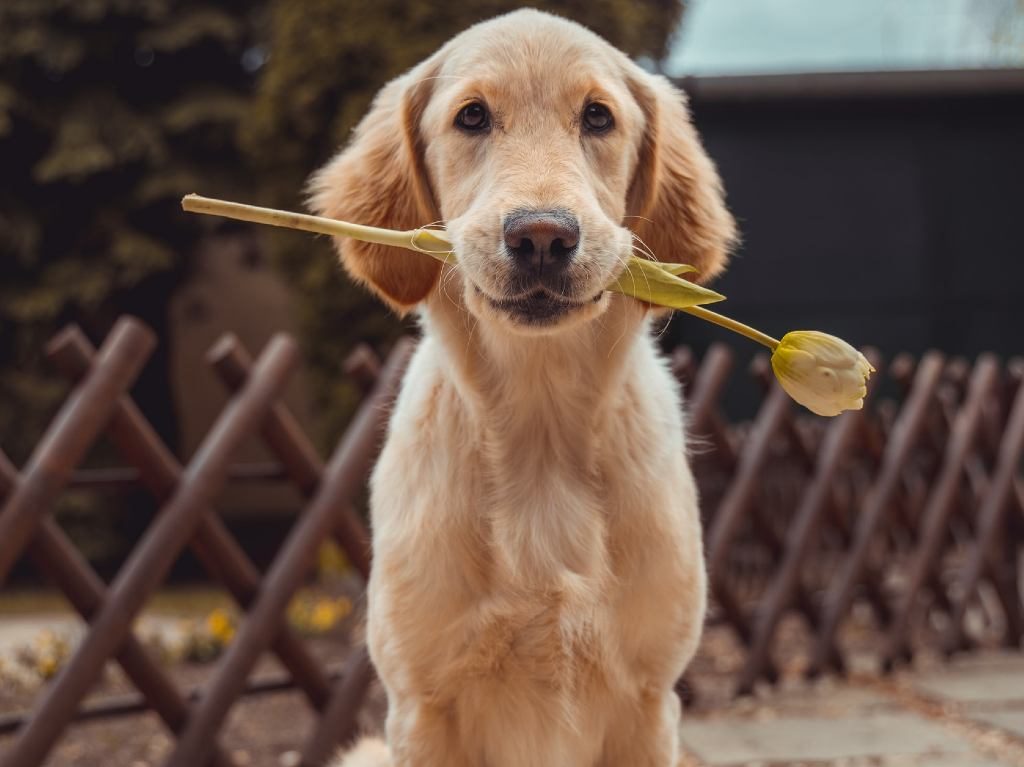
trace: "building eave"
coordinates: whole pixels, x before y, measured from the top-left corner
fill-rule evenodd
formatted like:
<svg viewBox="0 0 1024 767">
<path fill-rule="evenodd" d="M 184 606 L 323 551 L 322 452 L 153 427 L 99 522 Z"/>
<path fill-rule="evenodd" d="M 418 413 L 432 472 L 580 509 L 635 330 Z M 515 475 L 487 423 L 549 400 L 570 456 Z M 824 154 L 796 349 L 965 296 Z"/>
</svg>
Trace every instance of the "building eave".
<svg viewBox="0 0 1024 767">
<path fill-rule="evenodd" d="M 1024 96 L 1024 68 L 1003 68 L 998 69 L 923 70 L 746 75 L 728 76 L 684 76 L 674 80 L 692 99 L 705 103 L 736 103 L 756 101 L 793 100 L 825 101 L 858 99 L 961 98 L 1004 96 Z"/>
</svg>

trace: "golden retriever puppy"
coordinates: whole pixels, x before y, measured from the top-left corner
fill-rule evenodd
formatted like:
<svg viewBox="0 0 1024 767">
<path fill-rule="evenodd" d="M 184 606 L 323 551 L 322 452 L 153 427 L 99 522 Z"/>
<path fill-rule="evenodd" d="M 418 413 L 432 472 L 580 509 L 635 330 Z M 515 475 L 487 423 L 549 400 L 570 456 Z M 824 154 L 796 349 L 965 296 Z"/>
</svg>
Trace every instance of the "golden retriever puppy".
<svg viewBox="0 0 1024 767">
<path fill-rule="evenodd" d="M 458 265 L 447 267 L 416 253 L 343 239 L 336 243 L 347 270 L 401 312 L 417 310 L 424 330 L 391 420 L 388 438 L 372 478 L 373 573 L 368 588 L 368 644 L 389 699 L 386 740 L 360 743 L 340 765 L 413 767 L 672 767 L 677 761 L 680 704 L 672 689 L 698 644 L 705 610 L 705 574 L 695 484 L 686 459 L 680 392 L 655 348 L 648 305 L 604 290 L 641 242 L 661 259 L 691 263 L 708 279 L 723 268 L 734 231 L 716 173 L 694 132 L 681 94 L 580 25 L 525 9 L 474 26 L 382 90 L 348 146 L 313 178 L 313 207 L 320 214 L 399 230 L 443 221 L 455 245 Z"/>
</svg>

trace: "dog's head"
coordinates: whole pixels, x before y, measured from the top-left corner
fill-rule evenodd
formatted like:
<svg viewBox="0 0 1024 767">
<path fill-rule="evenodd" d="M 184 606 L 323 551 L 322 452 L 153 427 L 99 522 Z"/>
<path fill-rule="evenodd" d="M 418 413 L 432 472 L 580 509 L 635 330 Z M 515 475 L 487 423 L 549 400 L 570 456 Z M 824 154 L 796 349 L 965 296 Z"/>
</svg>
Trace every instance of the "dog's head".
<svg viewBox="0 0 1024 767">
<path fill-rule="evenodd" d="M 735 229 L 723 201 L 720 181 L 691 124 L 683 96 L 663 78 L 646 73 L 616 49 L 577 24 L 537 11 L 518 11 L 478 25 L 457 36 L 433 56 L 384 88 L 356 130 L 352 143 L 314 176 L 312 205 L 321 215 L 393 229 L 410 229 L 443 221 L 454 243 L 459 266 L 446 291 L 457 285 L 469 311 L 519 330 L 549 332 L 599 315 L 609 300 L 603 290 L 634 252 L 651 252 L 658 260 L 691 263 L 705 281 L 723 269 Z M 336 241 L 347 269 L 400 311 L 407 311 L 437 290 L 442 266 L 425 255 L 340 238 Z"/>
</svg>

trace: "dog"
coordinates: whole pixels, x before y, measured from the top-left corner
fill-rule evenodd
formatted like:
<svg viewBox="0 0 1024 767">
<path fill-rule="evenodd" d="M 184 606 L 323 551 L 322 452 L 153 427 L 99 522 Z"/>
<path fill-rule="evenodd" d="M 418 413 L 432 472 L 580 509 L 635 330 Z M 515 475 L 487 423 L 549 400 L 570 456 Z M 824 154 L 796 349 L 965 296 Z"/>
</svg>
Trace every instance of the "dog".
<svg viewBox="0 0 1024 767">
<path fill-rule="evenodd" d="M 696 650 L 705 615 L 706 581 L 696 487 L 687 459 L 680 391 L 657 350 L 651 327 L 659 313 L 639 300 L 604 291 L 635 252 L 695 265 L 703 282 L 723 270 L 736 233 L 717 174 L 692 125 L 683 95 L 576 22 L 523 9 L 473 26 L 381 90 L 347 147 L 311 178 L 311 207 L 321 215 L 403 231 L 443 221 L 458 261 L 449 265 L 410 251 L 340 238 L 336 244 L 345 268 L 400 313 L 418 312 L 423 334 L 405 378 L 370 485 L 374 565 L 368 588 L 367 643 L 388 698 L 386 741 L 363 741 L 337 763 L 342 767 L 669 767 L 677 764 L 680 703 L 672 688 Z"/>
</svg>

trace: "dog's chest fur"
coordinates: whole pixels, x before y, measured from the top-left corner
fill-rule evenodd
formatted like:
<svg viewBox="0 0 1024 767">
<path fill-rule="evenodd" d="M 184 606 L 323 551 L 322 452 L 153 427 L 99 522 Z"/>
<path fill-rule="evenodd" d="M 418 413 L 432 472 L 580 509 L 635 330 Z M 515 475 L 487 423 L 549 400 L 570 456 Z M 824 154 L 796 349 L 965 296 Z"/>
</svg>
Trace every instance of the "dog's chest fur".
<svg viewBox="0 0 1024 767">
<path fill-rule="evenodd" d="M 699 632 L 692 605 L 703 604 L 703 567 L 693 479 L 686 465 L 677 392 L 646 337 L 627 341 L 618 364 L 604 360 L 593 369 L 569 360 L 546 359 L 504 381 L 500 371 L 455 371 L 429 337 L 415 357 L 402 395 L 373 481 L 374 571 L 370 592 L 370 646 L 392 701 L 412 701 L 450 711 L 469 740 L 484 748 L 494 728 L 521 727 L 530 738 L 572 739 L 575 754 L 581 742 L 601 744 L 601 730 L 620 704 L 643 697 L 645 689 L 681 671 Z M 552 741 L 546 752 L 556 755 L 563 747 Z M 467 382 L 472 374 L 491 378 Z"/>
</svg>

